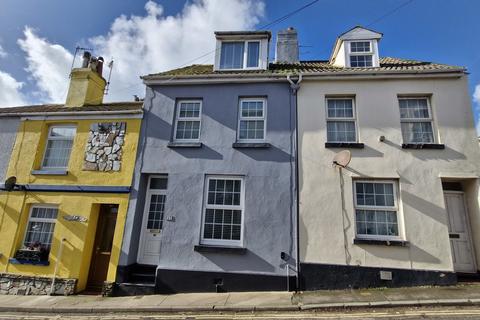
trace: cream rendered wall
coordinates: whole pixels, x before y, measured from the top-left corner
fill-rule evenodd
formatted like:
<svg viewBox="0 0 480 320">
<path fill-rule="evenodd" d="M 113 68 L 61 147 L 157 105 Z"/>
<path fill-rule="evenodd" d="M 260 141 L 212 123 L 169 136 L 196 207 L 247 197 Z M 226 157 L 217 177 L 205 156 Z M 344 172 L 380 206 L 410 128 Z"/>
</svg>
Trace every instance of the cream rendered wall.
<svg viewBox="0 0 480 320">
<path fill-rule="evenodd" d="M 480 155 L 474 127 L 466 76 L 454 78 L 434 79 L 363 80 L 314 81 L 305 78 L 298 93 L 300 148 L 300 244 L 301 262 L 316 263 L 449 271 L 453 270 L 448 234 L 446 213 L 440 176 L 470 177 L 480 175 L 479 163 Z M 352 177 L 393 178 L 399 182 L 400 196 L 400 217 L 404 217 L 404 238 L 410 243 L 408 247 L 394 247 L 378 245 L 354 245 L 355 229 Z M 341 170 L 344 182 L 345 222 L 342 218 L 342 213 L 339 169 L 332 167 L 332 160 L 335 154 L 342 149 L 329 149 L 324 146 L 326 140 L 325 95 L 355 95 L 355 99 L 359 142 L 365 143 L 365 149 L 351 149 L 352 159 L 348 169 Z M 445 150 L 419 150 L 401 149 L 402 139 L 399 108 L 397 98 L 398 94 L 431 94 L 435 126 L 438 130 L 439 143 L 445 143 Z M 385 142 L 378 141 L 381 135 L 385 136 Z M 478 212 L 469 213 L 478 216 Z"/>
</svg>

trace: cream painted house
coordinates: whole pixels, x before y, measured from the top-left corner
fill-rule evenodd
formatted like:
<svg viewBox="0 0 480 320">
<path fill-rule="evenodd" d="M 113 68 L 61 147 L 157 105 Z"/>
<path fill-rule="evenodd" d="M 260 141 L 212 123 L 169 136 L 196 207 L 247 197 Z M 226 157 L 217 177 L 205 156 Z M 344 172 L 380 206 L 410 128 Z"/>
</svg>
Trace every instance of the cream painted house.
<svg viewBox="0 0 480 320">
<path fill-rule="evenodd" d="M 330 61 L 311 63 L 299 62 L 303 71 L 297 97 L 298 106 L 300 215 L 299 222 L 300 273 L 305 289 L 336 288 L 456 283 L 458 274 L 477 274 L 480 255 L 479 166 L 480 155 L 467 86 L 467 76 L 465 68 L 432 63 L 380 57 L 382 34 L 360 27 L 356 27 L 337 38 Z M 334 157 L 343 150 L 350 150 L 352 161 L 345 167 L 333 164 Z"/>
</svg>

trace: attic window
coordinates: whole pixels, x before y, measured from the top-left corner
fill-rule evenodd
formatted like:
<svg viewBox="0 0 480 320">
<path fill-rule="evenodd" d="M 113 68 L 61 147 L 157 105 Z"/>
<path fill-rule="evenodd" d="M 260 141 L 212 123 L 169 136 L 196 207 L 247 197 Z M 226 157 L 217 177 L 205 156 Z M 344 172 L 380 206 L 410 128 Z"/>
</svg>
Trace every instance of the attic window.
<svg viewBox="0 0 480 320">
<path fill-rule="evenodd" d="M 221 46 L 220 69 L 250 69 L 259 67 L 260 49 L 260 41 L 223 41 Z"/>
<path fill-rule="evenodd" d="M 349 53 L 350 63 L 350 67 L 373 67 L 373 54 L 372 45 L 371 41 L 356 41 L 354 42 L 350 42 L 350 49 Z"/>
</svg>

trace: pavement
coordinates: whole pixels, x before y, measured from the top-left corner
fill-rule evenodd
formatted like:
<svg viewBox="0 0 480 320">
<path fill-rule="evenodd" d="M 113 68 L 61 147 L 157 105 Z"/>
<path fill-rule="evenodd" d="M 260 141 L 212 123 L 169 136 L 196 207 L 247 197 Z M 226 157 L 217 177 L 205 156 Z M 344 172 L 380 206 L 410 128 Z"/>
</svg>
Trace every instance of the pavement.
<svg viewBox="0 0 480 320">
<path fill-rule="evenodd" d="M 420 307 L 431 306 L 435 307 L 448 306 L 480 306 L 480 284 L 462 284 L 457 286 L 439 287 L 385 288 L 346 290 L 326 290 L 294 293 L 290 292 L 247 292 L 225 293 L 199 293 L 121 297 L 106 297 L 86 295 L 64 296 L 24 296 L 0 295 L 0 313 L 14 312 L 19 313 L 92 314 L 182 312 L 213 312 L 217 311 L 232 312 L 285 311 L 283 312 L 365 308 Z"/>
</svg>

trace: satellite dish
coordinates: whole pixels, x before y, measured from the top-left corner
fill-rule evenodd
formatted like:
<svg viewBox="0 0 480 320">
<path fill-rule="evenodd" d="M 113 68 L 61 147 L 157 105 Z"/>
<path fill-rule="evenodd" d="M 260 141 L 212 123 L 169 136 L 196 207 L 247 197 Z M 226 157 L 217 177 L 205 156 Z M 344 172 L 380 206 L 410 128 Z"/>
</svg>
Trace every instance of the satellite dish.
<svg viewBox="0 0 480 320">
<path fill-rule="evenodd" d="M 344 168 L 347 167 L 351 160 L 351 152 L 348 150 L 344 150 L 336 154 L 333 160 L 333 164 Z"/>
<path fill-rule="evenodd" d="M 17 178 L 14 176 L 10 176 L 5 182 L 4 186 L 5 190 L 9 192 L 14 190 L 15 186 L 16 186 Z"/>
</svg>

